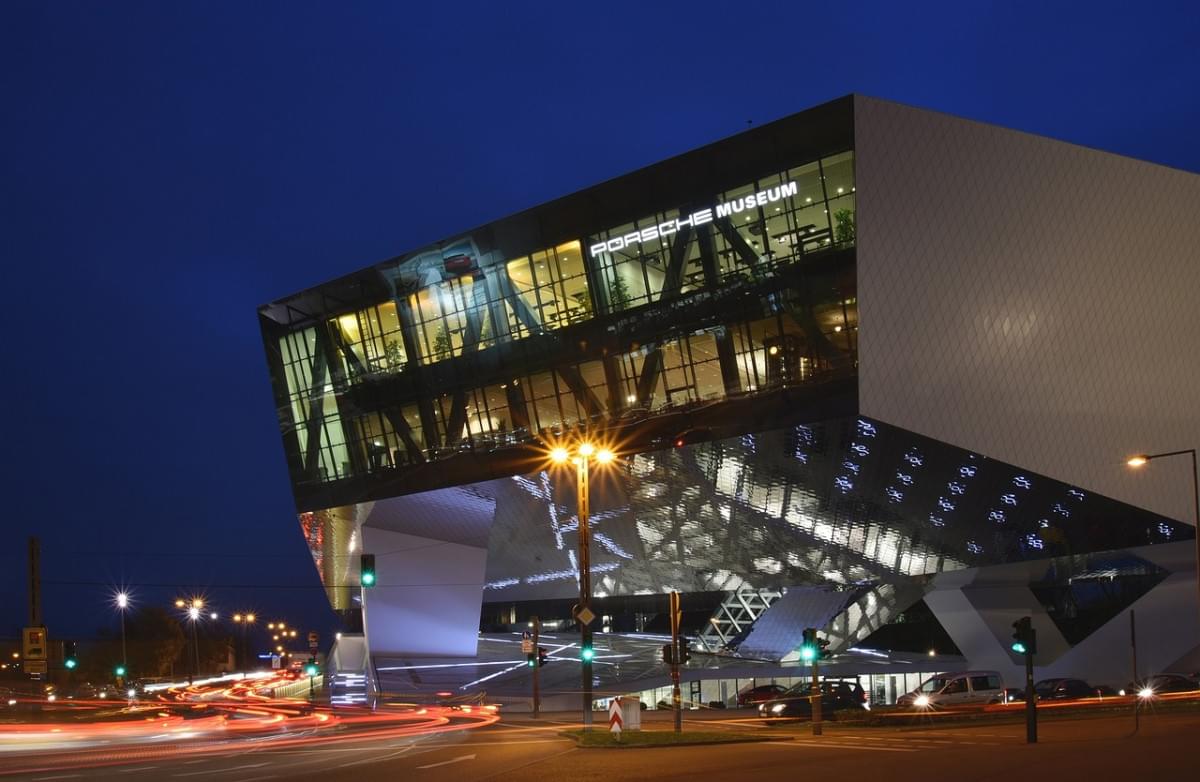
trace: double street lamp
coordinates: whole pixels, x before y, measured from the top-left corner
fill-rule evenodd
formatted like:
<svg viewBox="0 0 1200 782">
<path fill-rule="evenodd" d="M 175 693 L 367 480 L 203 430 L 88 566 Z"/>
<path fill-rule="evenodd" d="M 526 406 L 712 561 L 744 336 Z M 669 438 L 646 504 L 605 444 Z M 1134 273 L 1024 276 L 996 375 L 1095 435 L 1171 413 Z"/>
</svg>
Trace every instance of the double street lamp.
<svg viewBox="0 0 1200 782">
<path fill-rule="evenodd" d="M 240 613 L 235 613 L 232 618 L 233 622 L 241 627 L 241 649 L 242 665 L 243 669 L 249 669 L 249 657 L 247 647 L 247 634 L 248 626 L 256 622 L 256 615 L 250 611 L 244 614 Z"/>
<path fill-rule="evenodd" d="M 595 617 L 590 608 L 592 591 L 591 586 L 589 512 L 589 471 L 592 462 L 604 466 L 612 463 L 615 457 L 613 451 L 584 440 L 570 448 L 559 445 L 548 451 L 551 462 L 558 465 L 574 464 L 576 468 L 578 532 L 578 561 L 580 593 L 579 605 L 575 617 L 580 623 L 581 640 L 580 645 L 583 721 L 585 731 L 590 731 L 593 722 L 592 701 L 592 662 L 594 655 L 591 624 Z"/>
<path fill-rule="evenodd" d="M 1196 546 L 1197 590 L 1198 600 L 1200 600 L 1200 473 L 1197 466 L 1197 450 L 1194 448 L 1154 454 L 1140 454 L 1129 457 L 1125 463 L 1130 467 L 1136 469 L 1144 466 L 1151 460 L 1174 456 L 1190 455 L 1192 464 L 1191 474 L 1193 487 L 1193 503 L 1194 519 L 1196 526 L 1195 542 Z"/>
</svg>

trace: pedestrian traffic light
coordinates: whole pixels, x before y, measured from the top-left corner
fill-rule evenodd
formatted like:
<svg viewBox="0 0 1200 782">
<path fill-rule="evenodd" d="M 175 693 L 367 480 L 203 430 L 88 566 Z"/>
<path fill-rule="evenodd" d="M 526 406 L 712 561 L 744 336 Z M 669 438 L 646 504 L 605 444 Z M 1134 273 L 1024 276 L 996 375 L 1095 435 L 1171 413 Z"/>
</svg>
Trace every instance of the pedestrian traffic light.
<svg viewBox="0 0 1200 782">
<path fill-rule="evenodd" d="M 70 670 L 76 668 L 78 663 L 74 657 L 67 657 L 64 661 L 64 667 Z"/>
<path fill-rule="evenodd" d="M 527 667 L 533 667 L 537 666 L 538 662 L 538 656 L 535 652 L 529 651 L 531 652 L 526 653 Z"/>
<path fill-rule="evenodd" d="M 673 644 L 665 644 L 662 648 L 662 658 L 663 662 L 669 665 L 674 664 L 674 648 Z"/>
<path fill-rule="evenodd" d="M 316 676 L 319 672 L 319 667 L 315 659 L 310 659 L 305 666 L 305 674 L 311 677 Z"/>
<path fill-rule="evenodd" d="M 807 662 L 813 662 L 818 659 L 821 653 L 821 648 L 817 640 L 815 628 L 805 628 L 802 633 L 802 643 L 800 649 L 800 656 L 802 661 Z"/>
<path fill-rule="evenodd" d="M 362 554 L 360 558 L 360 584 L 364 587 L 373 587 L 376 583 L 376 578 L 375 555 L 371 554 Z"/>
<path fill-rule="evenodd" d="M 1032 627 L 1031 617 L 1022 617 L 1012 624 L 1014 631 L 1012 635 L 1013 641 L 1010 649 L 1019 654 L 1036 654 L 1036 632 Z"/>
<path fill-rule="evenodd" d="M 124 677 L 126 674 L 126 667 L 123 665 L 117 665 L 114 670 L 115 676 L 120 677 Z"/>
<path fill-rule="evenodd" d="M 537 652 L 537 664 L 539 668 L 546 665 L 548 661 L 548 655 L 547 650 L 543 647 L 538 647 Z"/>
<path fill-rule="evenodd" d="M 66 669 L 71 670 L 75 669 L 78 665 L 78 661 L 76 653 L 76 643 L 73 641 L 63 641 L 63 664 Z"/>
<path fill-rule="evenodd" d="M 593 659 L 595 655 L 594 648 L 589 644 L 581 648 L 580 656 L 582 661 L 589 662 Z"/>
</svg>

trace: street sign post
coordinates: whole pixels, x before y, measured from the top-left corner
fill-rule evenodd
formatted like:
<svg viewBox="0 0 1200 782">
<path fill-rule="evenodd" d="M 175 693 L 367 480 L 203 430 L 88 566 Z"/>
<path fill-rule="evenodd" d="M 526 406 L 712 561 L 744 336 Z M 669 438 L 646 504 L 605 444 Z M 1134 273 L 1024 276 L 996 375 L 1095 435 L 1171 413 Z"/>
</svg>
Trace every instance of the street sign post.
<svg viewBox="0 0 1200 782">
<path fill-rule="evenodd" d="M 682 719 L 679 663 L 681 662 L 680 641 L 681 610 L 680 601 L 680 594 L 675 591 L 671 591 L 669 607 L 672 639 L 672 654 L 671 669 L 672 691 L 672 703 L 674 726 L 674 732 L 680 733 L 682 728 Z"/>
<path fill-rule="evenodd" d="M 620 699 L 619 697 L 615 697 L 610 701 L 609 708 L 609 714 L 610 732 L 614 733 L 619 741 L 623 726 L 623 722 Z"/>
<path fill-rule="evenodd" d="M 523 638 L 521 645 L 523 654 L 529 654 L 533 653 L 534 649 L 534 642 L 531 638 Z"/>
<path fill-rule="evenodd" d="M 310 631 L 308 634 L 308 642 L 310 650 L 314 652 L 319 648 L 319 634 L 315 631 Z"/>
</svg>

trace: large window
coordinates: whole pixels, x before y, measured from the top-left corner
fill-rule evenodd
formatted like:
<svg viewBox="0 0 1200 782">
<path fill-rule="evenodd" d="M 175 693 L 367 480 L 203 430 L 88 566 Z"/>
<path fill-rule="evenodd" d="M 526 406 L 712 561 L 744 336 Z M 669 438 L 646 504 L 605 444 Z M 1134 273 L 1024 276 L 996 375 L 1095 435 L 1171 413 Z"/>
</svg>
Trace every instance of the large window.
<svg viewBox="0 0 1200 782">
<path fill-rule="evenodd" d="M 328 324 L 340 338 L 343 363 L 352 379 L 360 372 L 373 373 L 392 373 L 402 371 L 408 360 L 395 304 L 390 301 L 377 306 L 333 318 Z M 348 349 L 356 360 L 347 360 L 343 354 Z"/>
<path fill-rule="evenodd" d="M 322 480 L 331 480 L 349 475 L 352 471 L 331 374 L 326 357 L 320 349 L 316 329 L 308 328 L 288 335 L 280 340 L 280 348 L 288 394 L 288 403 L 299 448 L 299 457 L 304 470 Z"/>
</svg>

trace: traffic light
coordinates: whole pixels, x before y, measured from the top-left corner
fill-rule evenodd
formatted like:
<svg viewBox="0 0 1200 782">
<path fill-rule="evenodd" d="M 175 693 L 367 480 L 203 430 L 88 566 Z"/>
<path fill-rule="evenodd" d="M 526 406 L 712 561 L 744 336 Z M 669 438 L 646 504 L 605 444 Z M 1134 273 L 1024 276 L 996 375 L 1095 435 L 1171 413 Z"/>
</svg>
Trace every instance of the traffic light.
<svg viewBox="0 0 1200 782">
<path fill-rule="evenodd" d="M 534 652 L 527 652 L 527 666 L 532 668 L 538 666 L 538 655 Z"/>
<path fill-rule="evenodd" d="M 665 644 L 662 648 L 662 658 L 663 662 L 669 665 L 674 664 L 674 648 L 673 644 Z"/>
<path fill-rule="evenodd" d="M 581 660 L 585 662 L 590 662 L 595 656 L 594 648 L 590 644 L 582 647 L 580 654 Z"/>
<path fill-rule="evenodd" d="M 800 652 L 801 660 L 805 662 L 812 662 L 818 659 L 821 654 L 821 647 L 818 642 L 815 628 L 807 628 L 803 630 Z"/>
<path fill-rule="evenodd" d="M 318 675 L 319 671 L 319 667 L 315 659 L 310 659 L 306 664 L 304 670 L 305 670 L 305 674 L 311 677 Z"/>
<path fill-rule="evenodd" d="M 547 650 L 543 647 L 538 647 L 537 652 L 537 666 L 541 667 L 546 665 L 548 661 Z"/>
<path fill-rule="evenodd" d="M 64 667 L 68 669 L 73 669 L 78 665 L 77 660 L 73 657 L 67 657 L 64 661 Z"/>
<path fill-rule="evenodd" d="M 690 649 L 686 643 L 681 642 L 679 646 L 679 665 L 685 665 L 690 659 Z"/>
<path fill-rule="evenodd" d="M 1036 653 L 1036 632 L 1032 627 L 1031 617 L 1022 617 L 1012 624 L 1014 631 L 1012 635 L 1013 641 L 1010 649 L 1019 654 L 1027 654 L 1031 655 Z"/>
<path fill-rule="evenodd" d="M 75 669 L 78 665 L 78 661 L 76 653 L 76 643 L 72 641 L 64 641 L 63 646 L 64 657 L 63 664 L 66 669 L 71 670 Z"/>
<path fill-rule="evenodd" d="M 362 554 L 360 558 L 360 584 L 364 587 L 373 587 L 376 583 L 376 578 L 375 555 L 371 554 Z"/>
<path fill-rule="evenodd" d="M 126 667 L 123 665 L 117 665 L 114 670 L 114 675 L 117 677 L 124 677 L 126 674 Z"/>
</svg>

